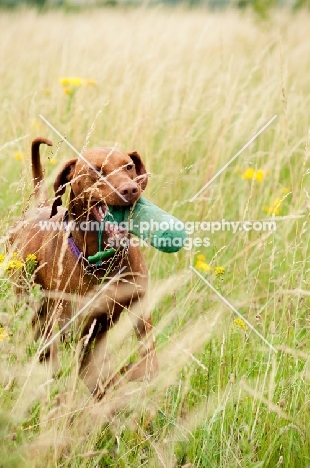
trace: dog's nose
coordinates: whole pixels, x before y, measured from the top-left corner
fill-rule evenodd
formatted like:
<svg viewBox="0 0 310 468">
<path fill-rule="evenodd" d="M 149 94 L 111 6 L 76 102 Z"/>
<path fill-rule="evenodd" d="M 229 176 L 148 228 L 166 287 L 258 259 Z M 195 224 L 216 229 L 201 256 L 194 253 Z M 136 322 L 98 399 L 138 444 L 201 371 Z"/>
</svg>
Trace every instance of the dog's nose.
<svg viewBox="0 0 310 468">
<path fill-rule="evenodd" d="M 134 198 L 138 195 L 138 187 L 134 184 L 126 184 L 121 188 L 120 193 L 123 196 L 128 200 L 130 200 Z"/>
</svg>

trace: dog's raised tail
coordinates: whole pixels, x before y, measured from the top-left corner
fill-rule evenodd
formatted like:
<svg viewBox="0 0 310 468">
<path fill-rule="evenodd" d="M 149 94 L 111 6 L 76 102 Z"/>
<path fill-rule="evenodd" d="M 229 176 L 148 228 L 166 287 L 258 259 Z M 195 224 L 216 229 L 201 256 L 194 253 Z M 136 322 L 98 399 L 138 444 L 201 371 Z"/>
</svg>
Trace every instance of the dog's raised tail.
<svg viewBox="0 0 310 468">
<path fill-rule="evenodd" d="M 42 186 L 43 184 L 44 176 L 41 163 L 40 156 L 40 152 L 39 148 L 41 144 L 45 144 L 52 147 L 52 142 L 47 139 L 42 137 L 38 137 L 32 141 L 31 153 L 32 163 L 32 171 L 34 186 L 34 195 L 36 203 L 40 205 L 48 205 L 48 194 L 46 188 Z"/>
</svg>

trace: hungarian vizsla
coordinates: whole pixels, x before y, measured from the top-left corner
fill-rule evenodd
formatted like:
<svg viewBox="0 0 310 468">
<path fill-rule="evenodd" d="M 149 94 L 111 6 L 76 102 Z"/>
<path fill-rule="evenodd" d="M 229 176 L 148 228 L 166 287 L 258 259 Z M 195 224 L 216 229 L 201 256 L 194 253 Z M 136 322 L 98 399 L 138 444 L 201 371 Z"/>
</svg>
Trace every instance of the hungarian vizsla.
<svg viewBox="0 0 310 468">
<path fill-rule="evenodd" d="M 135 152 L 127 153 L 114 148 L 97 148 L 84 151 L 83 158 L 70 159 L 61 169 L 54 183 L 55 196 L 52 205 L 48 203 L 39 151 L 40 144 L 53 145 L 46 138 L 37 138 L 32 143 L 32 168 L 36 209 L 28 211 L 16 223 L 10 238 L 10 245 L 25 260 L 28 254 L 36 254 L 37 260 L 35 282 L 41 285 L 44 299 L 33 319 L 33 324 L 36 330 L 36 338 L 41 337 L 44 343 L 51 341 L 57 323 L 60 329 L 83 307 L 83 311 L 68 329 L 79 335 L 84 345 L 83 356 L 80 363 L 80 375 L 94 396 L 99 398 L 115 377 L 115 369 L 108 360 L 106 346 L 107 331 L 117 322 L 123 309 L 128 309 L 139 342 L 140 358 L 138 362 L 126 368 L 126 374 L 129 379 L 136 380 L 153 374 L 158 370 L 150 316 L 146 316 L 142 300 L 146 294 L 148 274 L 139 246 L 126 243 L 100 263 L 92 264 L 86 258 L 108 248 L 108 239 L 112 233 L 103 232 L 101 241 L 98 247 L 98 232 L 84 227 L 102 223 L 109 206 L 134 205 L 147 185 L 147 172 L 139 154 Z M 41 358 L 50 360 L 57 366 L 57 348 L 54 341 Z M 62 198 L 67 188 L 70 189 L 68 209 L 62 206 Z M 120 236 L 129 236 L 127 232 L 121 231 Z M 105 283 L 107 287 L 103 292 L 99 292 Z M 130 307 L 134 310 L 135 314 L 130 314 Z M 71 225 L 71 231 L 65 228 Z"/>
</svg>

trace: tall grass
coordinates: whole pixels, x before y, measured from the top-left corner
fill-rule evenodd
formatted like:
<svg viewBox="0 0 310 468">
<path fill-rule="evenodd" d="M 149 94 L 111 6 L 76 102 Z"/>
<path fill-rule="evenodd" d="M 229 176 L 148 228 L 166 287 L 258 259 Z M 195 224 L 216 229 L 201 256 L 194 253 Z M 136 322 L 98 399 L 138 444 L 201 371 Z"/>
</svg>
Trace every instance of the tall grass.
<svg viewBox="0 0 310 468">
<path fill-rule="evenodd" d="M 303 12 L 293 17 L 277 13 L 269 23 L 258 23 L 250 16 L 229 12 L 217 15 L 201 11 L 164 10 L 159 7 L 152 10 L 97 11 L 79 15 L 22 13 L 0 14 L 0 90 L 1 232 L 4 238 L 8 227 L 26 206 L 32 189 L 29 150 L 32 138 L 41 134 L 53 140 L 54 150 L 41 152 L 49 191 L 62 162 L 74 155 L 39 118 L 40 112 L 78 148 L 116 144 L 123 149 L 139 151 L 152 175 L 145 196 L 184 221 L 261 220 L 275 216 L 277 232 L 195 232 L 193 236 L 210 237 L 210 247 L 198 247 L 168 256 L 152 248 L 144 249 L 150 273 L 150 299 L 160 366 L 159 376 L 151 383 L 123 383 L 97 405 L 77 377 L 75 343 L 62 344 L 60 375 L 53 379 L 46 368 L 34 361 L 36 346 L 32 341 L 29 322 L 38 291 L 31 286 L 28 303 L 13 296 L 9 274 L 1 272 L 0 324 L 11 336 L 0 341 L 1 467 L 180 467 L 304 467 L 309 465 L 309 262 L 308 219 L 310 55 L 309 15 Z M 135 355 L 137 345 L 125 314 L 108 338 L 115 367 Z M 276 349 L 276 354 L 245 326 L 188 267 L 197 264 L 197 254 L 203 254 L 211 270 L 202 273 Z M 192 204 L 188 200 L 276 113 L 279 117 Z M 72 76 L 95 80 L 98 85 L 80 86 L 72 94 L 66 94 L 58 78 Z M 246 169 L 263 170 L 263 181 L 242 178 Z M 215 266 L 225 267 L 225 275 L 215 275 Z"/>
</svg>

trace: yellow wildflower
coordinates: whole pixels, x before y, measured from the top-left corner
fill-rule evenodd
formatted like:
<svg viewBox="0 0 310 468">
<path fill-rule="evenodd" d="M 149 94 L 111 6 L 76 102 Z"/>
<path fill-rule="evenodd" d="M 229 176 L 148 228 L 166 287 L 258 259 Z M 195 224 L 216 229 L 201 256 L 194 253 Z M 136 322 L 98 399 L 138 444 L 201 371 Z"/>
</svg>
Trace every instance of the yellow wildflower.
<svg viewBox="0 0 310 468">
<path fill-rule="evenodd" d="M 69 82 L 69 78 L 59 78 L 59 83 L 63 86 L 68 86 Z"/>
<path fill-rule="evenodd" d="M 199 254 L 197 257 L 197 260 L 195 264 L 195 268 L 201 271 L 202 272 L 211 271 L 211 266 L 205 262 L 205 257 L 203 254 Z"/>
<path fill-rule="evenodd" d="M 2 327 L 0 327 L 0 341 L 7 340 L 9 339 L 9 335 L 7 331 Z"/>
<path fill-rule="evenodd" d="M 78 77 L 64 77 L 59 79 L 59 83 L 63 86 L 67 87 L 68 86 L 78 87 L 82 86 L 85 82 L 82 78 Z"/>
<path fill-rule="evenodd" d="M 23 159 L 24 159 L 25 155 L 23 153 L 19 152 L 17 152 L 16 154 L 15 152 L 14 158 L 19 161 Z"/>
<path fill-rule="evenodd" d="M 240 318 L 238 318 L 234 320 L 234 324 L 245 330 L 248 330 L 248 328 L 244 321 Z"/>
<path fill-rule="evenodd" d="M 87 79 L 85 82 L 85 86 L 97 86 L 97 82 L 93 79 Z"/>
<path fill-rule="evenodd" d="M 23 262 L 21 260 L 17 260 L 13 259 L 14 260 L 10 260 L 7 265 L 6 268 L 7 271 L 10 272 L 17 269 L 21 268 L 23 266 Z"/>
<path fill-rule="evenodd" d="M 63 88 L 65 89 L 63 90 L 65 94 L 70 95 L 74 94 L 73 93 L 73 89 L 69 87 L 65 87 L 67 88 Z"/>
<path fill-rule="evenodd" d="M 195 266 L 196 268 L 197 269 L 203 272 L 210 271 L 211 271 L 211 266 L 205 262 L 199 261 L 197 261 Z"/>
<path fill-rule="evenodd" d="M 31 261 L 36 262 L 37 260 L 37 258 L 35 254 L 28 254 L 26 257 L 26 262 Z"/>
<path fill-rule="evenodd" d="M 50 89 L 49 88 L 45 88 L 44 90 L 44 94 L 46 95 L 50 95 L 51 93 Z"/>
<path fill-rule="evenodd" d="M 243 171 L 242 178 L 245 179 L 252 179 L 254 175 L 254 169 L 252 168 L 248 168 L 244 173 Z"/>
<path fill-rule="evenodd" d="M 258 182 L 262 182 L 265 175 L 265 172 L 262 170 L 256 170 L 255 173 L 255 178 Z"/>
<path fill-rule="evenodd" d="M 205 261 L 205 256 L 203 254 L 199 254 L 198 256 L 197 254 L 197 260 L 201 261 Z"/>
<path fill-rule="evenodd" d="M 22 260 L 18 257 L 18 253 L 16 252 L 13 253 L 13 258 L 7 263 L 6 267 L 6 271 L 10 272 L 9 273 L 22 267 L 23 267 L 24 264 Z"/>
<path fill-rule="evenodd" d="M 265 171 L 261 170 L 255 170 L 252 168 L 248 168 L 244 173 L 243 171 L 242 178 L 245 179 L 249 179 L 247 180 L 253 179 L 259 181 L 257 182 L 262 182 L 264 177 L 265 177 Z"/>
<path fill-rule="evenodd" d="M 267 214 L 274 215 L 278 215 L 280 214 L 281 204 L 281 198 L 276 198 L 273 203 L 269 206 L 264 206 L 264 211 L 268 212 L 267 213 Z"/>
<path fill-rule="evenodd" d="M 220 266 L 216 266 L 218 267 L 215 267 L 215 272 L 216 276 L 220 276 L 224 275 L 225 271 L 225 268 Z"/>
<path fill-rule="evenodd" d="M 55 158 L 49 158 L 49 164 L 54 165 L 55 165 L 57 161 L 56 160 Z"/>
<path fill-rule="evenodd" d="M 282 191 L 284 194 L 288 194 L 290 190 L 289 189 L 289 188 L 284 187 L 282 190 Z"/>
<path fill-rule="evenodd" d="M 82 78 L 76 77 L 74 77 L 69 79 L 69 85 L 77 87 L 82 86 L 84 84 L 84 80 Z"/>
<path fill-rule="evenodd" d="M 4 261 L 5 257 L 5 255 L 4 254 L 0 254 L 0 263 L 2 263 Z"/>
</svg>

